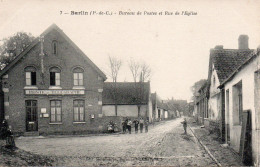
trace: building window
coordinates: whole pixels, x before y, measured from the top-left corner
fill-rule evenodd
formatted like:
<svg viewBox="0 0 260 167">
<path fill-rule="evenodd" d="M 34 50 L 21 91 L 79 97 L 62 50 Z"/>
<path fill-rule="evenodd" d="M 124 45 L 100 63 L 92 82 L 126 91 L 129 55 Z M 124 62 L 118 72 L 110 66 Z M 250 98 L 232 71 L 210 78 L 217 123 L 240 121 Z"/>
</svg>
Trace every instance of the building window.
<svg viewBox="0 0 260 167">
<path fill-rule="evenodd" d="M 57 41 L 53 41 L 52 44 L 52 51 L 54 55 L 57 55 Z"/>
<path fill-rule="evenodd" d="M 54 67 L 50 69 L 50 85 L 53 86 L 60 86 L 60 72 L 61 72 L 59 68 L 55 67 Z"/>
<path fill-rule="evenodd" d="M 213 86 L 215 86 L 216 82 L 215 76 L 213 76 Z"/>
<path fill-rule="evenodd" d="M 204 105 L 204 118 L 209 118 L 208 109 L 208 101 L 206 97 L 203 99 Z"/>
<path fill-rule="evenodd" d="M 74 110 L 73 108 L 74 112 L 74 122 L 83 122 L 85 121 L 84 106 L 84 100 L 74 100 L 73 104 Z"/>
<path fill-rule="evenodd" d="M 84 72 L 82 68 L 77 68 L 73 69 L 73 76 L 74 86 L 83 86 L 83 72 Z"/>
<path fill-rule="evenodd" d="M 61 101 L 59 100 L 54 100 L 50 101 L 51 103 L 51 122 L 61 122 L 62 120 L 62 114 Z"/>
<path fill-rule="evenodd" d="M 232 93 L 233 99 L 232 97 L 233 103 L 233 124 L 236 125 L 242 125 L 242 120 L 243 106 L 243 102 L 242 85 L 242 81 L 240 81 L 240 82 L 233 86 L 232 89 Z"/>
<path fill-rule="evenodd" d="M 36 85 L 36 70 L 35 68 L 30 66 L 31 67 L 26 67 L 25 70 L 25 74 L 26 86 L 32 86 Z"/>
</svg>

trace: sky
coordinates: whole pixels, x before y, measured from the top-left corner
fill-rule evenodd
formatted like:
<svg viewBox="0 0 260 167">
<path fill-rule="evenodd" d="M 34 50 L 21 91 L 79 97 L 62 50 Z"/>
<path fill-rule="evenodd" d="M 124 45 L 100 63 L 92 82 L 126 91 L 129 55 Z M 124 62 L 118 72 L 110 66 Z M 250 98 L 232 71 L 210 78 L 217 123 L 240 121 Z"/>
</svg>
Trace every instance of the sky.
<svg viewBox="0 0 260 167">
<path fill-rule="evenodd" d="M 260 1 L 242 0 L 213 0 L 209 1 L 203 0 L 167 0 L 163 1 L 147 0 L 139 1 L 135 0 L 123 1 L 115 0 L 107 1 L 101 0 L 93 1 L 73 0 L 75 1 L 63 0 L 58 0 L 54 1 L 48 0 L 23 1 L 17 0 L 0 0 L 0 39 L 10 36 L 20 31 L 28 32 L 37 37 L 53 23 L 60 27 L 68 36 L 100 69 L 106 73 L 109 71 L 108 64 L 108 56 L 112 56 L 122 60 L 123 64 L 119 72 L 119 76 L 118 81 L 133 81 L 128 65 L 131 58 L 139 62 L 144 62 L 150 66 L 152 70 L 151 85 L 151 91 L 156 92 L 163 99 L 183 99 L 189 101 L 192 95 L 190 88 L 196 81 L 207 78 L 209 57 L 210 49 L 218 45 L 222 45 L 227 49 L 238 49 L 238 36 L 246 33 L 249 37 L 249 49 L 256 49 L 260 44 Z M 71 11 L 80 12 L 100 11 L 112 13 L 112 15 L 71 15 Z M 134 12 L 136 15 L 119 15 L 119 11 L 126 12 Z M 181 15 L 182 11 L 192 12 L 197 15 Z M 180 15 L 165 15 L 166 11 L 175 13 L 179 11 Z M 157 15 L 148 15 L 143 13 L 157 12 Z M 143 14 L 137 15 L 138 10 Z M 107 74 L 108 81 L 112 81 Z M 163 15 L 158 15 L 160 11 Z"/>
</svg>

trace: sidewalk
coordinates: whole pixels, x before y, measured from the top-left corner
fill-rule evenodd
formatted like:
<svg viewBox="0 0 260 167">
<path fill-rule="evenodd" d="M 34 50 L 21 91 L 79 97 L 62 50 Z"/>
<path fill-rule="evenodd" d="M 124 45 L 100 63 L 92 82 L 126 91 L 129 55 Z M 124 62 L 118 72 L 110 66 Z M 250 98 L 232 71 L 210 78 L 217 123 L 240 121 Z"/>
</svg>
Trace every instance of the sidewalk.
<svg viewBox="0 0 260 167">
<path fill-rule="evenodd" d="M 211 134 L 206 128 L 202 128 L 198 125 L 195 122 L 193 118 L 191 118 L 188 122 L 190 123 L 188 123 L 190 127 L 193 131 L 196 137 L 200 140 L 203 145 L 207 147 L 210 152 L 219 163 L 223 166 L 244 166 L 242 162 L 241 163 L 241 158 L 238 154 L 234 152 L 228 147 L 224 148 L 226 147 L 221 146 L 221 144 L 218 140 L 218 136 L 215 134 Z"/>
<path fill-rule="evenodd" d="M 78 135 L 80 134 L 74 135 L 50 135 L 40 136 L 42 135 L 38 136 L 22 136 L 16 137 L 16 141 L 17 140 L 25 138 L 33 138 L 38 139 L 55 138 L 60 138 L 77 137 L 84 137 L 101 136 L 107 136 L 123 134 L 123 133 L 121 130 L 120 132 L 110 133 L 94 133 L 86 134 Z M 167 121 L 174 120 L 172 119 L 168 120 L 165 120 L 157 122 L 153 123 L 155 124 L 149 123 L 148 131 L 159 125 L 166 123 Z M 134 133 L 134 128 L 132 125 L 132 133 Z M 140 133 L 140 127 L 138 127 L 139 132 L 137 133 Z M 128 134 L 128 131 L 127 132 Z"/>
</svg>

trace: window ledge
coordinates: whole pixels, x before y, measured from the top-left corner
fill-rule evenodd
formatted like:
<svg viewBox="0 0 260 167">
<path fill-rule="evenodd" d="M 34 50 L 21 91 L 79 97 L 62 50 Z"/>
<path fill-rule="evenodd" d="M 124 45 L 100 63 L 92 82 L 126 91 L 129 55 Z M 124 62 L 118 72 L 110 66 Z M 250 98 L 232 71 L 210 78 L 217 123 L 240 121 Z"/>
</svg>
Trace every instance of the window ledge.
<svg viewBox="0 0 260 167">
<path fill-rule="evenodd" d="M 24 89 L 38 89 L 38 87 L 36 86 L 25 86 Z"/>
<path fill-rule="evenodd" d="M 85 90 L 85 87 L 83 86 L 73 86 L 72 90 L 73 89 L 76 89 Z"/>
<path fill-rule="evenodd" d="M 48 123 L 51 125 L 61 125 L 63 123 Z"/>
<path fill-rule="evenodd" d="M 50 86 L 49 89 L 62 89 L 62 87 L 60 86 Z"/>
<path fill-rule="evenodd" d="M 73 122 L 73 124 L 85 124 L 87 122 Z"/>
<path fill-rule="evenodd" d="M 233 126 L 237 127 L 241 127 L 243 125 L 237 124 L 233 124 Z"/>
</svg>

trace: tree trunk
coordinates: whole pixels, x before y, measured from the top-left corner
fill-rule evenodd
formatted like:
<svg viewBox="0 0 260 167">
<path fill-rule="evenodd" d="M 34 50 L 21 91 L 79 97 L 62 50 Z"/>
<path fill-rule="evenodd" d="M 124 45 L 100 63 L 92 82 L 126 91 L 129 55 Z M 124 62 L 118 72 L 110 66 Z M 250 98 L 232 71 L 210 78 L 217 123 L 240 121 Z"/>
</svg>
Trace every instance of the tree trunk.
<svg viewBox="0 0 260 167">
<path fill-rule="evenodd" d="M 118 115 L 117 112 L 117 108 L 118 108 L 117 104 L 115 104 L 115 115 L 117 116 Z"/>
<path fill-rule="evenodd" d="M 140 107 L 142 106 L 138 105 L 138 117 L 140 117 Z"/>
</svg>

